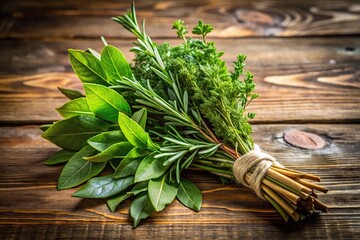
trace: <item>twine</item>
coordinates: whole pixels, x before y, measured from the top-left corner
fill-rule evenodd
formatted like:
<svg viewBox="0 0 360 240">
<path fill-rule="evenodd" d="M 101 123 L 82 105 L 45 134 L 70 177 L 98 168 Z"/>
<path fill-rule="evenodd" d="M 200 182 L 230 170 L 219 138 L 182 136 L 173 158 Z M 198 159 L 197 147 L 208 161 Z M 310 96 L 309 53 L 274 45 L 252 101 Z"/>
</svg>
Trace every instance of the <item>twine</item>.
<svg viewBox="0 0 360 240">
<path fill-rule="evenodd" d="M 276 159 L 270 155 L 262 151 L 259 146 L 255 144 L 254 146 L 254 150 L 251 151 L 242 156 L 235 161 L 233 167 L 233 172 L 234 176 L 238 182 L 247 187 L 253 189 L 258 196 L 262 199 L 265 199 L 261 191 L 261 183 L 266 174 L 267 170 L 273 165 L 282 166 L 282 165 L 278 163 Z M 249 183 L 246 180 L 246 174 L 251 171 L 252 173 Z"/>
</svg>

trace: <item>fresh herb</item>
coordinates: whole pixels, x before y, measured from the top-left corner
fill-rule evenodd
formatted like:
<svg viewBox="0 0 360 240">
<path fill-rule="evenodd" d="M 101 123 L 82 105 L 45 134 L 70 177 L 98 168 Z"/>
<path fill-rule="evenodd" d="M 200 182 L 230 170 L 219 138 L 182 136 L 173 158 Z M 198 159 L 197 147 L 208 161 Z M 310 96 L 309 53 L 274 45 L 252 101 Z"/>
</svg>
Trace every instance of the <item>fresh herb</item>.
<svg viewBox="0 0 360 240">
<path fill-rule="evenodd" d="M 206 41 L 206 36 L 213 30 L 212 26 L 200 20 L 193 30 L 192 34 L 201 35 L 202 39 L 186 38 L 187 27 L 183 21 L 179 20 L 174 23 L 173 27 L 184 42 L 176 47 L 165 43 L 158 45 L 145 33 L 145 22 L 139 27 L 136 17 L 134 4 L 128 13 L 113 19 L 138 38 L 132 50 L 136 55 L 132 67 L 118 48 L 110 45 L 102 38 L 105 46 L 100 54 L 90 48 L 86 51 L 76 50 L 69 50 L 71 65 L 84 86 L 85 96 L 78 91 L 69 89 L 59 89 L 71 100 L 57 110 L 65 118 L 53 124 L 42 126 L 43 137 L 64 149 L 45 162 L 47 165 L 66 163 L 58 182 L 58 190 L 71 188 L 86 183 L 72 195 L 83 198 L 106 198 L 110 210 L 115 211 L 117 206 L 127 199 L 132 199 L 130 214 L 134 221 L 134 227 L 154 212 L 162 210 L 176 198 L 185 206 L 197 211 L 201 209 L 202 199 L 201 192 L 195 184 L 184 178 L 182 173 L 189 168 L 204 170 L 219 176 L 223 182 L 234 178 L 233 167 L 238 158 L 252 154 L 255 146 L 251 137 L 252 129 L 248 121 L 256 115 L 245 111 L 247 106 L 257 96 L 252 74 L 244 70 L 246 57 L 240 54 L 234 64 L 234 71 L 229 71 L 221 57 L 225 53 L 217 51 L 214 43 Z M 317 209 L 326 211 L 326 206 L 321 203 L 313 193 L 313 188 L 326 193 L 327 189 L 303 179 L 320 180 L 316 176 L 299 172 L 282 167 L 271 166 L 261 181 L 261 195 L 272 204 L 286 221 L 291 217 L 296 221 L 312 214 Z M 251 178 L 257 171 L 251 167 L 244 177 L 247 183 L 252 182 Z M 98 176 L 107 166 L 113 169 L 113 173 Z"/>
<path fill-rule="evenodd" d="M 179 20 L 178 20 L 174 22 L 173 25 L 172 29 L 176 29 L 177 30 L 176 33 L 178 37 L 183 39 L 185 43 L 187 41 L 185 37 L 185 35 L 189 32 L 187 31 L 187 27 L 184 22 L 185 21 Z"/>
<path fill-rule="evenodd" d="M 194 34 L 203 36 L 202 37 L 204 42 L 206 43 L 206 35 L 212 31 L 213 29 L 213 27 L 209 24 L 204 24 L 202 20 L 199 20 L 197 25 L 194 28 L 192 32 Z"/>
</svg>

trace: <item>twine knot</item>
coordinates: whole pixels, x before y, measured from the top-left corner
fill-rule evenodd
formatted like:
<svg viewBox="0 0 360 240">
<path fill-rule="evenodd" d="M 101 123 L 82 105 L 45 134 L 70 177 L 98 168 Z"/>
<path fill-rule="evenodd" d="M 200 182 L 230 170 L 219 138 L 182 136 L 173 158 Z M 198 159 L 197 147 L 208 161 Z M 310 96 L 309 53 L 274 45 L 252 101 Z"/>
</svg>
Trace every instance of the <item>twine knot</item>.
<svg viewBox="0 0 360 240">
<path fill-rule="evenodd" d="M 260 147 L 255 144 L 254 146 L 254 150 L 251 151 L 242 156 L 235 161 L 233 167 L 233 172 L 234 176 L 238 182 L 247 187 L 253 189 L 258 196 L 262 199 L 265 199 L 261 191 L 261 183 L 267 171 L 273 164 L 279 166 L 283 166 L 278 163 L 276 159 L 270 155 L 262 151 Z M 249 183 L 246 179 L 247 172 L 252 172 Z"/>
</svg>

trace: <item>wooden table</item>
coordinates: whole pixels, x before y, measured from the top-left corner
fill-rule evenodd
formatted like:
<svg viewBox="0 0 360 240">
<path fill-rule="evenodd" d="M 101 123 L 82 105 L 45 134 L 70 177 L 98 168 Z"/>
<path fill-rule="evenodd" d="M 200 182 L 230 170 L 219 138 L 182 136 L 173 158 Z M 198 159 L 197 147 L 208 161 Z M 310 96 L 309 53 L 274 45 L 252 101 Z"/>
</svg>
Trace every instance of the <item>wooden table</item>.
<svg viewBox="0 0 360 240">
<path fill-rule="evenodd" d="M 329 194 L 319 196 L 330 207 L 329 213 L 298 223 L 284 223 L 279 215 L 267 204 L 262 203 L 250 190 L 233 185 L 223 186 L 216 177 L 192 171 L 187 175 L 197 183 L 203 192 L 203 209 L 198 213 L 188 210 L 176 201 L 164 211 L 153 215 L 134 230 L 128 215 L 129 201 L 125 203 L 116 213 L 111 213 L 107 208 L 104 200 L 83 200 L 69 196 L 75 190 L 56 191 L 56 183 L 62 166 L 50 167 L 43 165 L 43 161 L 59 149 L 41 138 L 38 125 L 60 119 L 54 108 L 63 104 L 66 100 L 55 87 L 81 88 L 81 84 L 73 73 L 69 64 L 67 53 L 68 48 L 85 49 L 89 47 L 100 50 L 102 46 L 99 36 L 105 36 L 108 42 L 121 48 L 129 60 L 133 57 L 128 51 L 131 47 L 130 35 L 109 18 L 126 12 L 131 1 L 102 1 L 74 0 L 51 1 L 45 0 L 31 1 L 23 0 L 13 1 L 9 0 L 1 3 L 0 32 L 0 234 L 0 239 L 75 239 L 79 238 L 102 239 L 118 238 L 179 239 L 189 238 L 193 239 L 286 238 L 319 238 L 348 239 L 360 234 L 360 70 L 360 2 L 355 0 L 329 1 L 304 0 L 300 1 L 241 1 L 237 0 L 217 1 L 198 0 L 166 1 L 138 1 L 137 6 L 139 18 L 146 18 L 148 33 L 158 42 L 179 43 L 170 24 L 178 18 L 184 19 L 192 28 L 199 17 L 214 25 L 215 29 L 208 39 L 215 41 L 218 48 L 226 52 L 224 59 L 230 65 L 238 53 L 248 54 L 247 68 L 254 73 L 260 98 L 254 101 L 250 109 L 258 114 L 253 122 L 256 142 L 288 167 L 320 175 L 323 184 L 329 188 Z M 297 130 L 315 134 L 325 141 L 325 147 L 319 148 L 315 137 L 292 131 Z M 284 138 L 289 131 L 293 134 L 291 139 Z M 299 142 L 304 144 L 303 148 L 295 147 Z"/>
</svg>

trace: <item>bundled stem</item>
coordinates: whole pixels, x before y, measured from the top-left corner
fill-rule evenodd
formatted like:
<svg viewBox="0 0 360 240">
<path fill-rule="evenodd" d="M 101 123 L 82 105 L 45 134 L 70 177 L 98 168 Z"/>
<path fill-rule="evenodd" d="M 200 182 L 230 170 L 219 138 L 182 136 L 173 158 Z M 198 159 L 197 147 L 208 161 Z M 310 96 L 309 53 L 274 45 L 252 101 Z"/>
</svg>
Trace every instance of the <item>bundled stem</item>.
<svg viewBox="0 0 360 240">
<path fill-rule="evenodd" d="M 312 182 L 306 181 L 309 180 L 320 182 L 320 177 L 286 168 L 281 166 L 273 165 L 268 170 L 262 181 L 261 187 L 264 197 L 271 203 L 284 219 L 286 222 L 291 217 L 295 222 L 303 218 L 319 211 L 323 212 L 327 212 L 327 206 L 319 200 L 313 194 L 315 190 L 327 193 L 328 189 Z M 201 165 L 193 164 L 194 167 L 209 171 L 217 175 L 224 177 L 233 177 L 232 171 L 228 170 L 217 170 Z M 238 157 L 234 150 L 224 145 L 222 149 L 233 157 L 235 161 Z M 252 173 L 247 173 L 246 176 L 247 183 L 250 184 Z M 208 160 L 220 162 L 221 163 L 221 159 L 212 158 Z M 207 162 L 199 161 L 205 165 L 209 165 Z M 220 141 L 213 139 L 210 140 L 217 143 Z M 225 165 L 222 166 L 231 168 L 233 166 Z M 301 199 L 307 203 L 305 207 Z M 207 129 L 211 135 L 213 135 L 210 129 Z"/>
</svg>

